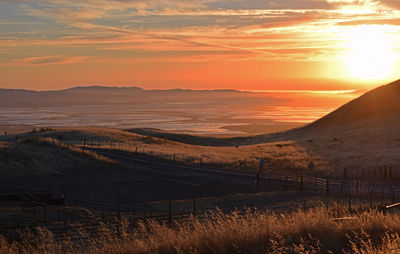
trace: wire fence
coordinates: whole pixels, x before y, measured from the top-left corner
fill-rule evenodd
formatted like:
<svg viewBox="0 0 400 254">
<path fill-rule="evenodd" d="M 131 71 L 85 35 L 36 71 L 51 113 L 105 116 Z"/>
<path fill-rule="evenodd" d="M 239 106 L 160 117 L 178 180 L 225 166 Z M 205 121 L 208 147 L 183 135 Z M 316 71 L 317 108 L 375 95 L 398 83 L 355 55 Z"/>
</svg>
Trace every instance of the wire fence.
<svg viewBox="0 0 400 254">
<path fill-rule="evenodd" d="M 209 181 L 215 185 L 215 189 L 204 187 L 189 176 L 187 182 L 168 179 L 156 180 L 166 183 L 170 186 L 174 184 L 186 185 L 188 191 L 181 192 L 182 196 L 173 196 L 169 187 L 162 194 L 167 198 L 157 200 L 167 202 L 166 208 L 158 208 L 127 204 L 121 200 L 121 185 L 134 184 L 133 182 L 122 182 L 116 183 L 119 190 L 113 202 L 103 202 L 83 199 L 67 195 L 64 188 L 63 198 L 65 202 L 64 206 L 51 205 L 39 197 L 45 195 L 47 200 L 52 199 L 53 195 L 54 184 L 49 184 L 50 192 L 33 194 L 28 190 L 13 190 L 10 194 L 5 191 L 0 193 L 0 198 L 7 198 L 19 201 L 21 205 L 20 209 L 7 214 L 7 209 L 0 214 L 0 233 L 4 235 L 9 239 L 17 239 L 21 231 L 41 227 L 46 227 L 56 235 L 61 236 L 69 232 L 83 229 L 93 231 L 103 223 L 108 223 L 126 218 L 133 224 L 148 220 L 154 220 L 172 225 L 174 221 L 184 221 L 194 217 L 201 219 L 207 218 L 213 208 L 199 209 L 197 203 L 199 198 L 228 194 L 234 187 L 239 193 L 249 192 L 253 193 L 272 190 L 285 191 L 293 190 L 302 191 L 311 191 L 324 196 L 348 200 L 349 211 L 353 208 L 356 200 L 361 208 L 362 203 L 368 204 L 370 208 L 377 204 L 394 203 L 399 200 L 400 187 L 396 186 L 395 181 L 391 181 L 396 175 L 396 171 L 389 167 L 384 167 L 380 170 L 373 171 L 374 178 L 370 179 L 365 176 L 369 174 L 366 169 L 361 173 L 364 177 L 357 178 L 353 171 L 344 168 L 342 180 L 322 178 L 315 176 L 299 174 L 299 175 L 274 176 L 263 173 L 244 173 L 220 170 L 220 166 L 209 158 L 180 158 L 175 154 L 157 154 L 152 151 L 145 151 L 128 143 L 118 143 L 107 141 L 83 141 L 72 143 L 53 138 L 51 142 L 67 147 L 72 146 L 97 156 L 106 156 L 110 155 L 125 163 L 135 161 L 135 164 L 158 166 L 162 166 L 164 170 L 173 169 L 188 169 L 213 175 Z M 192 199 L 192 212 L 174 210 L 173 203 L 179 198 Z M 250 164 L 245 160 L 234 163 L 240 168 L 248 168 Z M 280 207 L 275 209 L 287 209 L 302 206 L 298 202 L 286 207 Z M 63 175 L 58 174 L 59 182 L 65 184 Z M 228 212 L 239 207 L 227 207 L 224 212 Z M 163 160 L 151 160 L 155 157 L 161 158 Z"/>
</svg>

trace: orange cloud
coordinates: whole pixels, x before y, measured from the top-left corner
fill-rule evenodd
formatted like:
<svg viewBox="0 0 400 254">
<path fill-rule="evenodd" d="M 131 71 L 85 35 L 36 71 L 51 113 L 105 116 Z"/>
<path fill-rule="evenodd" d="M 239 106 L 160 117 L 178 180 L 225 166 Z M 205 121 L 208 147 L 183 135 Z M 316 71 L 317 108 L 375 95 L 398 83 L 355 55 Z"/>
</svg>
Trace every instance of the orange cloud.
<svg viewBox="0 0 400 254">
<path fill-rule="evenodd" d="M 89 58 L 88 56 L 78 56 L 73 57 L 61 56 L 44 56 L 42 57 L 31 57 L 19 59 L 12 60 L 9 64 L 14 65 L 33 65 L 31 66 L 40 65 L 46 65 L 65 64 L 70 64 L 74 63 L 81 62 Z"/>
<path fill-rule="evenodd" d="M 249 1 L 260 4 L 267 2 L 268 6 L 276 5 L 276 9 L 252 9 L 249 2 L 245 8 L 227 8 L 231 5 L 238 5 L 242 1 L 174 0 L 86 0 L 78 1 L 56 0 L 42 0 L 34 1 L 24 0 L 29 4 L 23 5 L 30 15 L 39 20 L 33 31 L 36 33 L 28 36 L 9 34 L 0 38 L 1 66 L 8 66 L 16 72 L 6 72 L 9 77 L 19 71 L 25 71 L 24 66 L 37 66 L 46 72 L 52 65 L 69 64 L 58 68 L 61 73 L 67 69 L 76 75 L 68 75 L 65 79 L 84 76 L 76 74 L 82 71 L 82 65 L 93 70 L 86 79 L 97 81 L 101 78 L 108 81 L 117 80 L 138 80 L 148 84 L 156 82 L 174 84 L 178 82 L 196 83 L 200 87 L 202 83 L 247 85 L 252 82 L 260 86 L 268 79 L 288 76 L 295 78 L 326 77 L 324 67 L 332 73 L 329 77 L 336 77 L 344 61 L 346 52 L 346 37 L 353 26 L 375 24 L 396 26 L 392 33 L 400 31 L 400 14 L 391 8 L 386 9 L 385 5 L 393 5 L 390 1 L 354 0 L 286 0 L 272 2 L 261 0 Z M 228 7 L 224 8 L 211 7 L 217 2 L 222 2 Z M 229 63 L 235 66 L 235 72 L 228 69 Z M 97 74 L 99 66 L 103 68 L 101 77 Z M 394 45 L 395 49 L 400 52 L 400 45 Z M 187 71 L 186 66 L 192 67 L 191 72 Z M 142 71 L 133 74 L 132 69 Z M 314 4 L 318 4 L 319 8 L 312 8 Z M 289 6 L 282 10 L 278 6 Z M 313 67 L 305 69 L 306 64 Z M 25 26 L 31 31 L 32 26 Z"/>
</svg>

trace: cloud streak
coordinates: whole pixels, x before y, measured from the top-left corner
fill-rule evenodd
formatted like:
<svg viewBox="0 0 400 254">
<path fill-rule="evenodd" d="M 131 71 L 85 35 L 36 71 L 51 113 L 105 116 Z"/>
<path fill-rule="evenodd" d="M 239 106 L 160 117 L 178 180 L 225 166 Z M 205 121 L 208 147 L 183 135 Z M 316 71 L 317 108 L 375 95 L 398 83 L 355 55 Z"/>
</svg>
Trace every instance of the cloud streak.
<svg viewBox="0 0 400 254">
<path fill-rule="evenodd" d="M 10 18 L 3 20 L 0 12 L 0 23 L 8 24 L 9 31 L 0 36 L 0 52 L 6 52 L 0 59 L 2 66 L 41 66 L 71 64 L 86 62 L 93 64 L 113 65 L 120 63 L 137 67 L 141 63 L 159 63 L 167 66 L 174 64 L 233 63 L 248 62 L 343 62 L 347 53 L 348 35 L 353 27 L 365 25 L 374 25 L 390 27 L 391 36 L 400 31 L 400 14 L 398 1 L 390 0 L 286 0 L 275 1 L 255 0 L 146 0 L 86 0 L 78 1 L 56 0 L 0 0 L 0 9 L 2 4 L 15 7 L 15 16 L 19 15 L 23 21 Z M 26 31 L 15 31 L 24 25 L 25 23 Z M 395 44 L 396 51 L 400 51 L 400 45 Z M 19 27 L 12 27 L 18 23 Z"/>
<path fill-rule="evenodd" d="M 84 61 L 91 57 L 85 56 L 70 57 L 66 56 L 43 56 L 39 57 L 30 57 L 18 59 L 15 59 L 5 64 L 13 65 L 34 66 L 49 65 L 70 64 Z"/>
</svg>

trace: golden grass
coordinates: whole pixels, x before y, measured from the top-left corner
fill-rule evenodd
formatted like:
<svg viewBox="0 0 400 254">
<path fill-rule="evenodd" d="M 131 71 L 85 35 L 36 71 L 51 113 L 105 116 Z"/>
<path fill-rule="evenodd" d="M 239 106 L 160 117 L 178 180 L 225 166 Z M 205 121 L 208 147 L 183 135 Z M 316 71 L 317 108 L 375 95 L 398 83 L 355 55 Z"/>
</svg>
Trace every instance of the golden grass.
<svg viewBox="0 0 400 254">
<path fill-rule="evenodd" d="M 56 241 L 48 231 L 41 229 L 39 236 L 27 235 L 21 242 L 9 244 L 4 240 L 0 240 L 0 253 L 91 253 L 105 253 L 109 254 L 120 253 L 144 254 L 153 253 L 173 254 L 178 253 L 216 254 L 241 253 L 381 253 L 397 253 L 400 249 L 400 215 L 388 215 L 375 211 L 366 212 L 355 215 L 353 219 L 347 220 L 332 220 L 333 214 L 322 207 L 305 212 L 300 211 L 289 214 L 279 214 L 255 212 L 249 212 L 243 216 L 238 213 L 227 215 L 217 212 L 201 222 L 195 219 L 185 223 L 177 224 L 172 228 L 155 222 L 143 223 L 134 231 L 130 230 L 126 221 L 121 223 L 119 230 L 115 227 L 102 226 L 96 237 L 89 237 L 85 232 L 81 232 L 83 240 L 74 242 L 67 239 Z"/>
<path fill-rule="evenodd" d="M 121 149 L 132 152 L 136 151 L 142 153 L 168 159 L 187 163 L 188 164 L 200 164 L 200 159 L 203 165 L 211 164 L 231 169 L 252 170 L 258 169 L 258 165 L 259 159 L 265 157 L 268 165 L 280 165 L 279 170 L 284 171 L 287 169 L 292 171 L 296 170 L 300 171 L 306 168 L 311 158 L 317 165 L 325 165 L 319 156 L 307 153 L 306 149 L 301 145 L 294 141 L 273 142 L 264 144 L 243 146 L 238 147 L 234 146 L 219 147 L 194 145 L 177 142 L 161 138 L 140 135 L 120 130 L 103 128 L 94 128 L 83 127 L 79 128 L 58 128 L 51 132 L 35 133 L 34 135 L 50 138 L 54 136 L 57 140 L 61 140 L 65 143 L 74 144 L 78 146 L 83 144 L 97 148 L 100 143 L 103 148 L 108 148 Z"/>
<path fill-rule="evenodd" d="M 53 146 L 65 149 L 66 150 L 75 154 L 86 157 L 86 158 L 95 159 L 101 162 L 118 164 L 114 161 L 93 151 L 87 150 L 74 146 L 69 145 L 68 143 L 60 141 L 61 140 L 53 140 L 52 138 L 36 137 L 30 137 L 32 138 L 27 138 L 20 141 L 20 142 L 33 143 L 34 143 L 47 146 Z"/>
<path fill-rule="evenodd" d="M 85 151 L 78 147 L 71 146 L 64 142 L 57 141 L 53 143 L 52 138 L 45 138 L 37 136 L 27 137 L 15 143 L 4 142 L 0 142 L 0 173 L 2 176 L 19 175 L 24 175 L 47 174 L 57 169 L 57 171 L 69 170 L 78 167 L 84 168 L 91 165 L 115 165 L 116 163 L 108 158 L 91 151 Z"/>
<path fill-rule="evenodd" d="M 230 146 L 201 146 L 182 143 L 160 138 L 135 134 L 122 130 L 102 128 L 58 128 L 48 132 L 30 134 L 49 138 L 54 137 L 66 143 L 77 145 L 83 145 L 84 140 L 86 146 L 109 148 L 126 150 L 132 152 L 144 153 L 162 158 L 184 162 L 188 164 L 202 164 L 238 170 L 246 170 L 253 171 L 258 169 L 259 158 L 266 158 L 270 173 L 290 174 L 294 172 L 310 173 L 330 177 L 343 177 L 343 168 L 347 168 L 360 174 L 363 170 L 371 177 L 375 169 L 384 166 L 392 166 L 395 175 L 400 176 L 400 171 L 395 170 L 400 167 L 400 160 L 398 156 L 400 135 L 389 128 L 379 126 L 368 129 L 358 125 L 350 130 L 338 128 L 328 133 L 317 131 L 302 135 L 283 136 L 279 141 L 268 142 L 254 145 Z M 309 172 L 307 166 L 311 160 L 316 166 L 314 172 Z M 249 138 L 252 143 L 260 137 Z"/>
</svg>

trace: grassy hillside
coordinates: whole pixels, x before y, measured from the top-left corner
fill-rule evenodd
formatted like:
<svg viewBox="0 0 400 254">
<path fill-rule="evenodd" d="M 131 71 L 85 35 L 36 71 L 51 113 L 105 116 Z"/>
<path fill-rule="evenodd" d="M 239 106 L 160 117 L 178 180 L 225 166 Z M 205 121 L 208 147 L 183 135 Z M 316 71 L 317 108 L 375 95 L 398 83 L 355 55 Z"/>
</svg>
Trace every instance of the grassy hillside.
<svg viewBox="0 0 400 254">
<path fill-rule="evenodd" d="M 47 139 L 36 137 L 27 137 L 15 143 L 5 142 L 0 142 L 0 175 L 3 176 L 32 175 L 39 175 L 48 174 L 53 171 L 67 172 L 71 170 L 78 170 L 82 168 L 91 167 L 98 165 L 106 165 L 113 162 L 105 158 L 92 153 L 84 152 L 80 149 L 68 146 L 63 143 L 53 143 L 51 139 Z"/>
<path fill-rule="evenodd" d="M 370 91 L 356 99 L 346 104 L 324 117 L 316 121 L 307 127 L 305 128 L 334 128 L 349 124 L 353 124 L 368 119 L 372 119 L 376 121 L 380 121 L 382 117 L 385 117 L 389 115 L 394 115 L 399 116 L 400 112 L 400 79 L 387 85 L 382 86 Z"/>
<path fill-rule="evenodd" d="M 192 164 L 197 163 L 210 164 L 231 169 L 250 170 L 257 170 L 259 158 L 266 158 L 268 168 L 274 173 L 297 172 L 334 176 L 341 176 L 344 168 L 360 174 L 365 171 L 372 172 L 376 169 L 385 166 L 391 166 L 396 174 L 400 177 L 400 131 L 399 133 L 400 122 L 400 80 L 388 85 L 380 87 L 347 104 L 323 118 L 308 126 L 285 132 L 265 135 L 229 137 L 224 138 L 215 136 L 191 135 L 152 129 L 134 129 L 125 131 L 113 129 L 99 128 L 60 128 L 6 137 L 0 137 L 0 141 L 15 137 L 27 137 L 38 136 L 48 138 L 54 138 L 70 144 L 99 146 L 110 148 L 109 144 L 115 144 L 111 148 L 115 148 L 149 154 L 160 157 Z M 317 165 L 313 172 L 308 171 L 307 166 L 312 161 Z"/>
<path fill-rule="evenodd" d="M 266 157 L 270 166 L 274 166 L 279 165 L 279 170 L 283 171 L 287 170 L 296 171 L 304 169 L 311 158 L 318 162 L 319 157 L 314 157 L 306 152 L 302 146 L 291 140 L 279 142 L 272 142 L 258 145 L 238 146 L 227 146 L 223 147 L 215 146 L 202 146 L 183 143 L 162 138 L 141 135 L 115 129 L 97 128 L 57 128 L 50 131 L 38 132 L 13 136 L 17 138 L 38 137 L 48 138 L 50 141 L 53 136 L 57 140 L 74 145 L 78 147 L 85 144 L 94 148 L 98 148 L 99 143 L 102 148 L 122 149 L 132 152 L 144 153 L 165 159 L 166 158 L 171 160 L 175 157 L 176 161 L 184 162 L 190 164 L 199 164 L 201 159 L 204 165 L 211 164 L 231 169 L 254 170 L 258 167 L 259 158 Z M 203 138 L 207 141 L 207 136 Z"/>
<path fill-rule="evenodd" d="M 311 160 L 317 165 L 316 169 L 318 174 L 341 175 L 344 167 L 360 175 L 384 166 L 391 166 L 400 177 L 400 160 L 397 155 L 400 151 L 400 134 L 398 130 L 400 126 L 400 80 L 384 86 L 379 87 L 352 101 L 317 121 L 307 126 L 280 133 L 243 137 L 233 137 L 225 138 L 198 136 L 168 132 L 150 129 L 136 129 L 128 131 L 140 134 L 167 139 L 186 144 L 194 144 L 215 154 L 219 151 L 223 151 L 230 156 L 219 156 L 221 160 L 232 161 L 239 157 L 248 158 L 255 163 L 257 158 L 266 157 L 270 163 L 282 168 L 286 167 L 292 170 L 306 170 L 305 167 Z M 236 146 L 240 146 L 240 150 L 231 149 Z"/>
<path fill-rule="evenodd" d="M 370 172 L 377 168 L 384 166 L 392 166 L 394 173 L 400 176 L 400 159 L 397 155 L 400 151 L 400 133 L 397 128 L 400 124 L 400 118 L 389 115 L 381 118 L 380 122 L 368 119 L 344 126 L 340 126 L 329 131 L 300 129 L 277 135 L 261 142 L 262 137 L 246 137 L 252 141 L 245 145 L 231 140 L 232 145 L 218 146 L 207 146 L 188 144 L 191 142 L 181 142 L 154 135 L 148 132 L 143 132 L 142 135 L 120 130 L 101 128 L 62 128 L 49 131 L 24 134 L 15 137 L 44 137 L 51 140 L 53 136 L 63 142 L 79 146 L 84 144 L 97 148 L 99 144 L 104 148 L 121 149 L 133 152 L 144 153 L 165 159 L 180 161 L 189 164 L 199 164 L 201 159 L 203 166 L 211 165 L 236 170 L 246 170 L 253 171 L 258 169 L 258 162 L 260 158 L 266 158 L 270 173 L 294 173 L 299 172 L 331 176 L 342 176 L 344 167 L 360 173 L 364 170 Z M 193 138 L 206 142 L 209 138 L 211 143 L 219 140 L 226 141 L 215 137 L 197 136 Z M 314 172 L 308 172 L 307 165 L 312 160 L 316 165 Z M 184 138 L 189 135 L 177 134 L 177 137 Z M 55 154 L 54 159 L 61 155 Z M 40 158 L 45 155 L 36 155 Z M 43 150 L 44 154 L 50 153 Z"/>
</svg>

